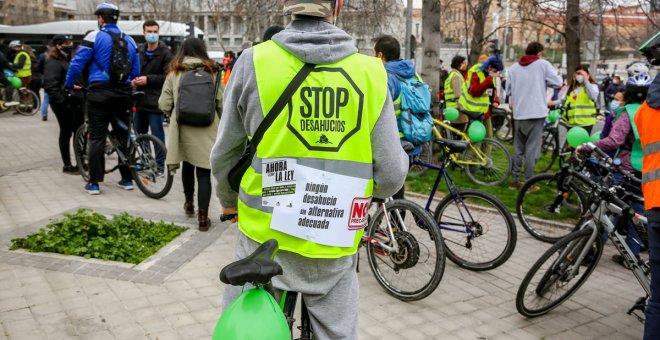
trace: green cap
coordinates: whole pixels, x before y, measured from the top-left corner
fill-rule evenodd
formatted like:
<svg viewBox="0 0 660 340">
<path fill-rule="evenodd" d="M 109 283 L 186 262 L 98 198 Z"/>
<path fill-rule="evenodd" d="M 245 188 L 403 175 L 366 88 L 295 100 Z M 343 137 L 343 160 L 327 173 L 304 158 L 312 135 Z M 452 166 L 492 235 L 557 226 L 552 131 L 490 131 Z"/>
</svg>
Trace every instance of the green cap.
<svg viewBox="0 0 660 340">
<path fill-rule="evenodd" d="M 319 17 L 329 17 L 332 13 L 332 0 L 286 0 L 284 3 L 284 15 L 305 15 Z"/>
</svg>

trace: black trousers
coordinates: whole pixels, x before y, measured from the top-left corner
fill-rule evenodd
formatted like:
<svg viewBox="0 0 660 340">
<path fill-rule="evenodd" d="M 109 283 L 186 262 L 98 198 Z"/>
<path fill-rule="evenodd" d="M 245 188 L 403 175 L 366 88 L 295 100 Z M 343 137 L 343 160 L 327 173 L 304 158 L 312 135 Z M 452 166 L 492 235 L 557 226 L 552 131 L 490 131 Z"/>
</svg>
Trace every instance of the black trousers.
<svg viewBox="0 0 660 340">
<path fill-rule="evenodd" d="M 125 154 L 128 140 L 128 131 L 118 125 L 117 118 L 122 121 L 125 126 L 128 126 L 129 116 L 128 110 L 131 108 L 131 102 L 130 93 L 128 92 L 102 88 L 92 88 L 88 94 L 88 130 L 90 134 L 90 143 L 88 152 L 90 172 L 90 183 L 96 183 L 103 182 L 105 171 L 105 144 L 108 132 L 108 125 L 112 125 L 112 133 L 119 143 L 118 149 Z M 122 180 L 131 180 L 132 176 L 130 170 L 127 165 L 122 165 L 118 168 L 121 174 Z"/>
<path fill-rule="evenodd" d="M 198 192 L 198 209 L 208 209 L 211 196 L 211 186 L 210 169 L 201 168 L 184 161 L 182 168 L 182 179 L 185 197 L 191 197 L 194 195 L 195 187 L 195 174 L 197 178 Z"/>
<path fill-rule="evenodd" d="M 60 129 L 58 142 L 61 156 L 64 166 L 71 166 L 70 145 L 71 139 L 76 131 L 83 123 L 83 116 L 80 104 L 66 101 L 58 104 L 50 103 L 51 108 L 55 114 Z"/>
</svg>

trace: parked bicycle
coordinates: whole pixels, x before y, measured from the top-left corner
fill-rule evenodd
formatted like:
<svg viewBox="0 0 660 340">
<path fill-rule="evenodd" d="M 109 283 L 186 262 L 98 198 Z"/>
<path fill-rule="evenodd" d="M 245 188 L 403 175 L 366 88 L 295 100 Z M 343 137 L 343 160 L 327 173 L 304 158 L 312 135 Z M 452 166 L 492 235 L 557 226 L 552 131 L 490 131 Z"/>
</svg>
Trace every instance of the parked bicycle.
<svg viewBox="0 0 660 340">
<path fill-rule="evenodd" d="M 365 249 L 369 265 L 377 281 L 385 290 L 390 295 L 402 301 L 416 301 L 428 296 L 436 289 L 442 278 L 445 266 L 445 254 L 442 236 L 432 216 L 420 206 L 410 201 L 403 199 L 389 200 L 378 202 L 378 210 L 370 217 L 370 221 L 363 235 L 361 244 Z"/>
<path fill-rule="evenodd" d="M 119 161 L 115 167 L 106 171 L 106 173 L 113 172 L 123 165 L 127 165 L 131 171 L 134 180 L 138 187 L 146 196 L 156 199 L 164 197 L 170 191 L 173 181 L 173 176 L 165 165 L 166 149 L 164 143 L 154 136 L 147 134 L 136 135 L 132 123 L 132 113 L 136 111 L 136 104 L 142 96 L 144 92 L 135 92 L 131 95 L 133 106 L 127 124 L 116 118 L 117 127 L 128 132 L 128 141 L 119 141 L 114 133 L 109 133 L 106 148 L 106 156 L 116 153 Z M 85 123 L 79 127 L 74 136 L 74 151 L 79 171 L 85 181 L 89 181 L 89 169 L 88 148 L 90 136 L 88 129 L 88 120 L 87 103 L 84 110 Z M 120 143 L 127 143 L 126 155 L 119 148 Z M 87 91 L 83 90 L 84 97 L 86 102 Z"/>
<path fill-rule="evenodd" d="M 516 296 L 516 306 L 519 313 L 528 317 L 534 317 L 546 314 L 571 297 L 581 286 L 594 270 L 603 252 L 603 236 L 609 233 L 609 238 L 645 291 L 646 295 L 638 300 L 627 314 L 632 314 L 643 309 L 650 293 L 650 269 L 648 263 L 634 256 L 625 241 L 624 231 L 628 222 L 632 221 L 643 245 L 648 246 L 648 236 L 646 230 L 646 218 L 634 212 L 625 201 L 629 199 L 644 200 L 640 197 L 636 197 L 621 185 L 612 186 L 604 185 L 576 171 L 569 170 L 571 176 L 591 189 L 591 204 L 587 213 L 577 225 L 577 229 L 559 240 L 536 261 L 523 280 Z M 590 146 L 604 161 L 600 164 L 607 169 L 611 169 L 616 166 L 603 152 L 591 144 Z M 616 168 L 631 183 L 641 185 L 640 181 L 631 174 Z M 642 316 L 636 315 L 638 319 L 643 320 Z"/>
<path fill-rule="evenodd" d="M 488 270 L 498 267 L 507 261 L 515 248 L 517 238 L 515 223 L 511 214 L 501 201 L 488 193 L 478 190 L 460 190 L 455 184 L 446 168 L 452 161 L 452 155 L 465 153 L 472 145 L 468 142 L 443 139 L 433 139 L 441 153 L 441 165 L 437 165 L 426 163 L 418 159 L 413 159 L 412 164 L 429 169 L 437 170 L 438 174 L 426 204 L 425 209 L 431 213 L 431 206 L 441 180 L 445 181 L 449 192 L 436 207 L 434 213 L 435 224 L 443 236 L 444 247 L 448 258 L 453 262 L 461 267 L 475 271 Z"/>
<path fill-rule="evenodd" d="M 434 124 L 433 133 L 435 138 L 455 139 L 467 142 L 467 148 L 460 154 L 456 153 L 452 153 L 448 155 L 453 163 L 461 167 L 472 182 L 480 185 L 491 186 L 499 185 L 505 182 L 511 174 L 512 168 L 512 159 L 510 154 L 506 147 L 500 142 L 494 139 L 486 138 L 480 142 L 472 142 L 468 134 L 450 125 L 450 123 L 434 119 Z M 427 161 L 426 157 L 419 157 L 419 161 Z"/>
<path fill-rule="evenodd" d="M 513 141 L 514 128 L 513 123 L 512 111 L 499 107 L 492 110 L 491 120 L 493 129 L 493 134 L 497 140 L 503 143 L 512 143 Z"/>
<path fill-rule="evenodd" d="M 19 114 L 26 116 L 31 116 L 40 110 L 41 101 L 40 100 L 39 95 L 29 89 L 22 86 L 20 80 L 14 76 L 14 72 L 9 70 L 3 70 L 3 71 L 13 88 L 12 93 L 11 101 L 13 105 L 5 105 L 5 110 L 0 111 L 0 113 L 13 109 Z"/>
</svg>

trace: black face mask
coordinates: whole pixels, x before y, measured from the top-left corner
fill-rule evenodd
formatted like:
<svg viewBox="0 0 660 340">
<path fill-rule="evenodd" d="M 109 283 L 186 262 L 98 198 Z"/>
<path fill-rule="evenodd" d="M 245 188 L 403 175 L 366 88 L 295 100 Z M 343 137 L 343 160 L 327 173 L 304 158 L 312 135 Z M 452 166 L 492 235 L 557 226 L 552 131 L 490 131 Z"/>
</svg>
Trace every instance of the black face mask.
<svg viewBox="0 0 660 340">
<path fill-rule="evenodd" d="M 62 46 L 60 49 L 60 51 L 64 53 L 68 56 L 70 56 L 74 49 L 73 46 Z"/>
</svg>

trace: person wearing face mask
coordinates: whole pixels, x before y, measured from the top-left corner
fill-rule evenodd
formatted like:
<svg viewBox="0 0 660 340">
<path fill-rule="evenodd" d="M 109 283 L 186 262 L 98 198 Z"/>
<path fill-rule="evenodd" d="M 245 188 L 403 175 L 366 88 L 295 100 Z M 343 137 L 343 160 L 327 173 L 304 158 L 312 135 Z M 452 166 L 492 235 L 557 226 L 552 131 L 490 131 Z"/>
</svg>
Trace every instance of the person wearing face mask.
<svg viewBox="0 0 660 340">
<path fill-rule="evenodd" d="M 64 92 L 64 85 L 72 54 L 73 54 L 73 43 L 70 36 L 56 35 L 51 42 L 51 48 L 46 58 L 44 65 L 44 89 L 49 98 L 49 104 L 55 114 L 60 129 L 59 136 L 59 144 L 60 152 L 63 163 L 63 173 L 73 175 L 78 174 L 77 167 L 72 165 L 70 151 L 70 142 L 74 133 L 83 122 L 82 101 L 78 94 Z M 80 86 L 74 85 L 74 89 L 80 89 Z"/>
<path fill-rule="evenodd" d="M 559 100 L 549 103 L 555 105 L 563 102 L 567 109 L 564 118 L 569 125 L 578 125 L 583 126 L 590 134 L 592 128 L 596 121 L 595 115 L 597 112 L 596 103 L 599 93 L 599 89 L 597 83 L 590 75 L 587 66 L 582 65 L 578 66 L 569 83 L 569 87 L 567 92 L 560 96 Z"/>
<path fill-rule="evenodd" d="M 226 51 L 223 58 L 222 63 L 224 67 L 224 72 L 222 82 L 223 86 L 226 86 L 229 81 L 229 78 L 231 74 L 235 58 L 235 53 L 232 51 Z"/>
<path fill-rule="evenodd" d="M 134 113 L 134 125 L 135 129 L 138 134 L 146 134 L 151 128 L 151 133 L 165 143 L 165 136 L 163 127 L 164 115 L 159 109 L 158 102 L 165 80 L 168 66 L 173 58 L 173 54 L 165 44 L 159 41 L 159 24 L 153 20 L 148 20 L 143 23 L 143 31 L 146 43 L 138 47 L 138 53 L 140 61 L 140 67 L 141 71 L 140 76 L 132 80 L 131 85 L 139 91 L 143 91 L 144 95 L 137 107 L 137 112 Z"/>
<path fill-rule="evenodd" d="M 614 98 L 615 94 L 624 90 L 624 86 L 621 81 L 621 77 L 619 76 L 614 76 L 611 83 L 605 88 L 605 94 L 604 92 L 606 105 L 609 109 L 610 103 Z"/>
<path fill-rule="evenodd" d="M 466 79 L 462 86 L 458 104 L 459 111 L 472 119 L 478 119 L 485 118 L 484 125 L 486 126 L 487 136 L 492 136 L 492 126 L 490 123 L 490 113 L 491 107 L 499 107 L 499 99 L 495 90 L 497 85 L 497 78 L 500 72 L 504 70 L 504 66 L 499 55 L 494 55 L 473 66 L 467 73 Z"/>
</svg>

